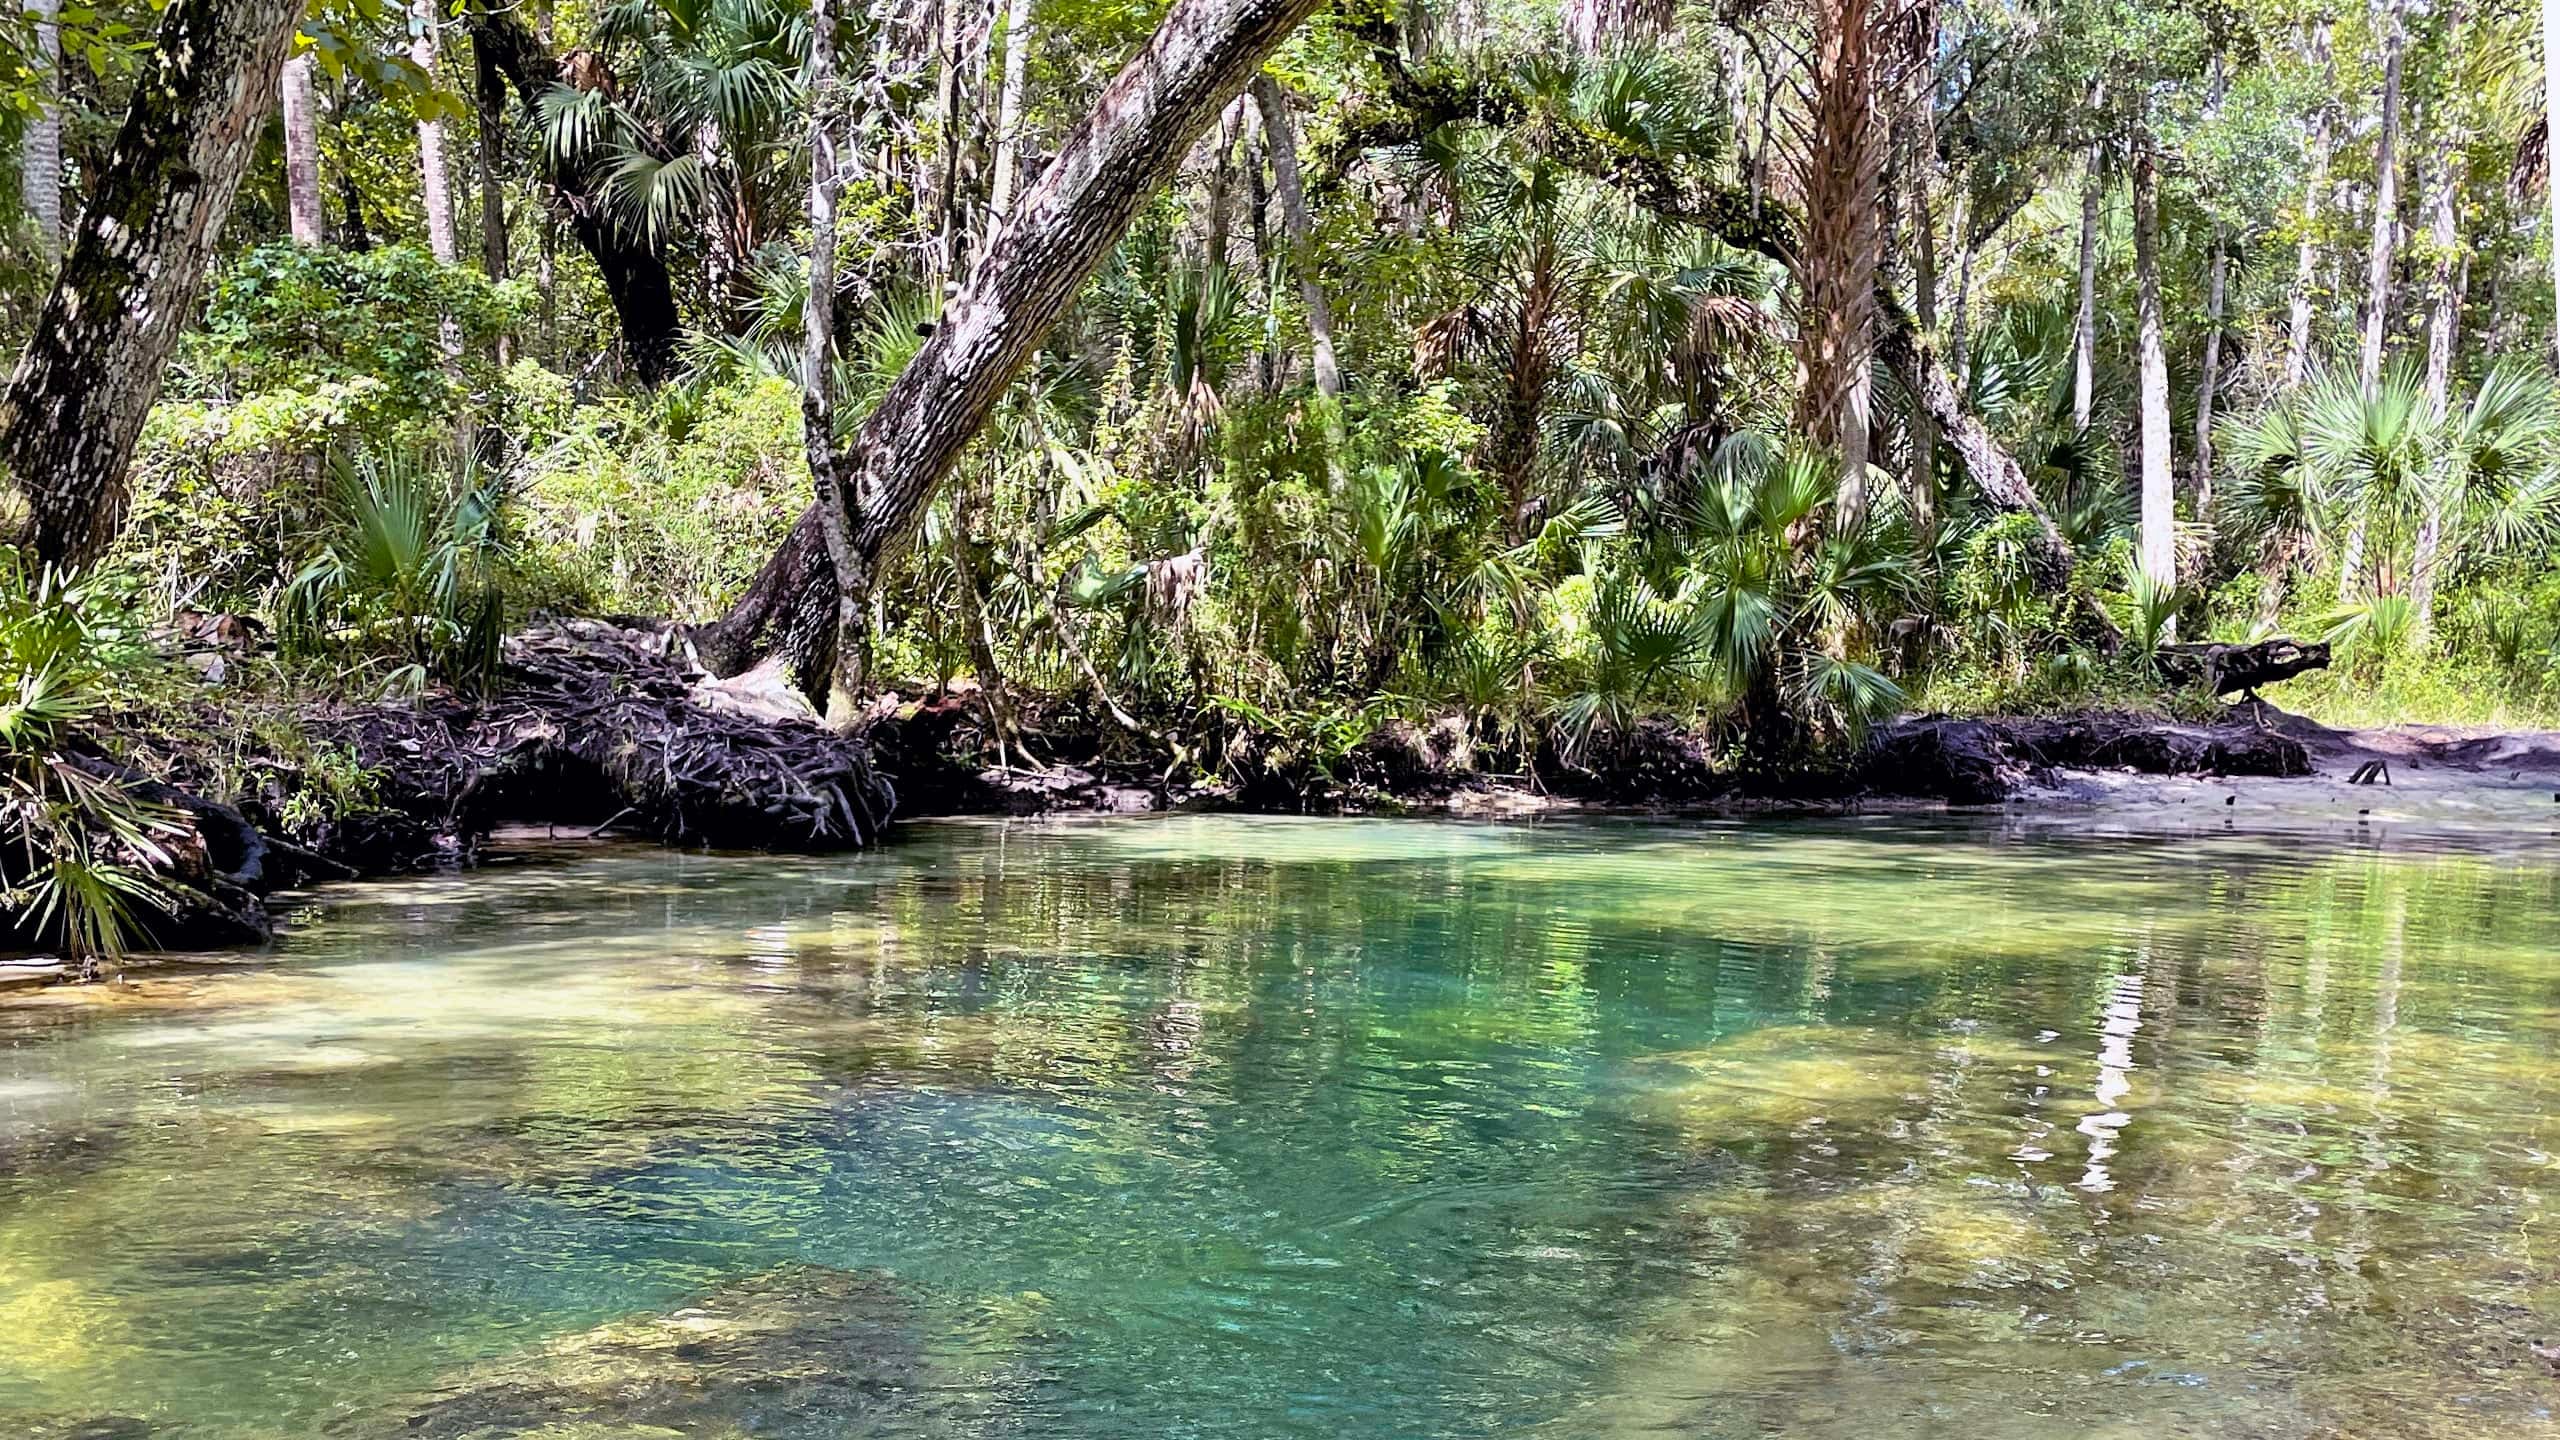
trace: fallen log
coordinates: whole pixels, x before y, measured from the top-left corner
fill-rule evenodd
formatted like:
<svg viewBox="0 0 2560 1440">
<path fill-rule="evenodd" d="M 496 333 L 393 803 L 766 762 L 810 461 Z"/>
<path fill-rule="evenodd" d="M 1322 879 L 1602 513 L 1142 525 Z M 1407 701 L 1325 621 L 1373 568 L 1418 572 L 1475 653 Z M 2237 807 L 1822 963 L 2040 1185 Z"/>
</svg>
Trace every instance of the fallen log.
<svg viewBox="0 0 2560 1440">
<path fill-rule="evenodd" d="M 2330 645 L 2318 642 L 2306 643 L 2287 637 L 2276 637 L 2245 645 L 2202 642 L 2161 646 L 2155 662 L 2163 675 L 2179 683 L 2207 688 L 2216 697 L 2243 693 L 2254 699 L 2259 688 L 2330 666 L 2332 654 Z"/>
</svg>

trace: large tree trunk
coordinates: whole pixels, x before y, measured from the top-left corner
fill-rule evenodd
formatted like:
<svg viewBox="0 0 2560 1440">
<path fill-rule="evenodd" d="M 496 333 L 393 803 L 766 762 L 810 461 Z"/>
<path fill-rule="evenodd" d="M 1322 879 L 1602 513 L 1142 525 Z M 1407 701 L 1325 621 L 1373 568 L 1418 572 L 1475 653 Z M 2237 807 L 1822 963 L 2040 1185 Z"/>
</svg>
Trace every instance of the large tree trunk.
<svg viewBox="0 0 2560 1440">
<path fill-rule="evenodd" d="M 60 253 L 63 236 L 61 205 L 62 174 L 61 133 L 61 48 L 58 24 L 59 0 L 25 0 L 25 12 L 33 23 L 33 61 L 38 68 L 31 81 L 33 112 L 26 121 L 21 150 L 21 190 L 47 257 Z"/>
<path fill-rule="evenodd" d="M 271 109 L 302 0 L 174 0 L 163 16 L 155 48 L 144 60 L 130 109 L 0 408 L 0 459 L 25 504 L 21 545 L 39 562 L 69 567 L 90 563 L 107 548 L 126 509 L 128 464 L 181 329 L 192 317 L 208 259 Z"/>
<path fill-rule="evenodd" d="M 1342 392 L 1342 380 L 1335 348 L 1330 305 L 1318 279 L 1312 225 L 1297 154 L 1295 124 L 1285 93 L 1271 76 L 1261 75 L 1251 88 L 1269 145 L 1273 172 L 1291 252 L 1290 266 L 1297 276 L 1309 327 L 1314 379 L 1320 392 L 1329 399 L 1338 399 Z"/>
<path fill-rule="evenodd" d="M 2094 357 L 2098 245 L 2102 211 L 2104 176 L 2104 148 L 2094 145 L 2089 150 L 2082 192 L 2078 256 L 2077 308 L 2075 313 L 2073 414 L 2075 431 L 2085 432 L 2090 424 L 2094 400 Z"/>
<path fill-rule="evenodd" d="M 835 458 L 849 553 L 842 567 L 831 563 L 814 505 L 728 616 L 695 632 L 705 662 L 726 670 L 778 650 L 788 656 L 804 688 L 834 669 L 832 625 L 839 590 L 867 598 L 872 577 L 906 550 L 940 482 L 984 424 L 1038 343 L 1136 213 L 1220 110 L 1319 0 L 1179 0 L 1150 41 L 1108 87 L 992 242 L 973 275 L 847 449 Z"/>
<path fill-rule="evenodd" d="M 1863 518 L 1870 425 L 1870 386 L 1880 228 L 1878 196 L 1885 149 L 1879 111 L 1891 32 L 1880 0 L 1824 0 L 1817 8 L 1811 119 L 1798 173 L 1807 223 L 1797 274 L 1799 298 L 1798 357 L 1803 379 L 1796 420 L 1808 439 L 1841 459 L 1836 519 L 1843 528 L 1855 528 Z"/>
<path fill-rule="evenodd" d="M 2133 194 L 2138 303 L 2140 491 L 2139 563 L 2144 574 L 2163 587 L 2175 583 L 2176 557 L 2169 385 L 2159 267 L 2159 228 L 2156 161 L 2146 137 L 2134 158 Z"/>
<path fill-rule="evenodd" d="M 2335 67 L 2331 51 L 2329 22 L 2323 20 L 2311 30 L 2307 43 L 2308 53 L 2320 62 L 2328 79 L 2306 122 L 2309 166 L 2298 223 L 2296 270 L 2289 297 L 2289 323 L 2285 361 L 2285 382 L 2288 389 L 2298 388 L 2306 377 L 2309 360 L 2314 290 L 2318 261 L 2317 226 L 2322 199 L 2327 186 L 2332 144 L 2328 96 L 2334 92 Z"/>
<path fill-rule="evenodd" d="M 419 120 L 418 129 L 423 205 L 430 249 L 441 264 L 458 264 L 459 246 L 449 169 L 446 153 L 444 121 L 436 118 Z M 432 77 L 438 61 L 439 0 L 411 0 L 411 60 Z"/>
<path fill-rule="evenodd" d="M 2365 393 L 2372 394 L 2381 379 L 2385 336 L 2393 296 L 2394 254 L 2398 223 L 2398 143 L 2405 41 L 2400 0 L 2384 0 L 2377 14 L 2384 54 L 2384 73 L 2376 164 L 2375 204 L 2368 256 L 2366 295 L 2360 335 L 2360 378 Z"/>
<path fill-rule="evenodd" d="M 657 248 L 614 223 L 600 199 L 604 179 L 581 162 L 545 159 L 545 177 L 557 210 L 565 213 L 572 235 L 596 263 L 622 332 L 625 360 L 633 377 L 646 385 L 660 384 L 674 376 L 683 326 L 665 259 Z M 471 12 L 473 38 L 514 89 L 528 114 L 538 113 L 541 96 L 560 73 L 546 42 L 512 10 L 483 4 Z"/>
<path fill-rule="evenodd" d="M 1020 161 L 1027 63 L 1034 36 L 1031 0 L 1008 0 L 1005 13 L 1003 70 L 1000 88 L 989 209 L 994 220 L 1000 222 L 1010 214 Z"/>
<path fill-rule="evenodd" d="M 314 57 L 306 52 L 287 61 L 281 76 L 282 118 L 289 225 L 292 238 L 297 245 L 318 246 L 327 243 L 321 196 L 320 158 Z"/>
</svg>

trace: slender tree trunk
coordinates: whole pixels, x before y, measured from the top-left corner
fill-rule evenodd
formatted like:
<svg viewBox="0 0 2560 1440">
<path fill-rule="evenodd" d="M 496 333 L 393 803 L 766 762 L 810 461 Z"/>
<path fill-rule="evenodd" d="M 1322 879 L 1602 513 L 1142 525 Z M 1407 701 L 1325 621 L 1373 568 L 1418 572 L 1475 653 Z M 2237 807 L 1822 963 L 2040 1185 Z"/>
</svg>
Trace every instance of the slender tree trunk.
<svg viewBox="0 0 2560 1440">
<path fill-rule="evenodd" d="M 306 53 L 289 59 L 282 72 L 281 86 L 289 223 L 293 242 L 306 247 L 326 244 L 321 195 L 320 158 L 314 57 Z"/>
<path fill-rule="evenodd" d="M 1948 339 L 1948 360 L 1954 387 L 1960 395 L 1968 391 L 1971 362 L 1969 326 L 1969 305 L 1975 248 L 1970 237 L 1971 203 L 1968 178 L 1960 180 L 1951 238 L 1957 249 L 1957 285 L 1952 303 Z"/>
<path fill-rule="evenodd" d="M 459 243 L 445 142 L 445 124 L 440 118 L 417 122 L 423 202 L 430 250 L 441 264 L 452 265 L 459 262 Z M 434 75 L 438 59 L 439 0 L 412 0 L 410 22 L 412 34 L 410 57 L 427 75 Z"/>
<path fill-rule="evenodd" d="M 2427 209 L 2432 266 L 2425 387 L 2430 412 L 2441 417 L 2450 411 L 2452 375 L 2469 264 L 2463 250 L 2460 217 L 2466 136 L 2459 122 L 2457 104 L 2438 101 L 2442 113 Z M 2421 635 L 2431 628 L 2444 531 L 2444 516 L 2440 504 L 2431 494 L 2425 505 L 2416 542 L 2411 577 L 2413 618 Z M 2448 49 L 2458 57 L 2464 33 L 2462 8 L 2458 4 L 2447 12 Z"/>
<path fill-rule="evenodd" d="M 75 568 L 96 559 L 109 545 L 126 508 L 128 464 L 180 331 L 191 316 L 213 246 L 278 94 L 279 78 L 301 9 L 300 0 L 174 0 L 164 13 L 154 49 L 144 57 L 130 108 L 0 408 L 0 459 L 25 505 L 19 543 L 39 562 Z"/>
<path fill-rule="evenodd" d="M 1929 110 L 1924 104 L 1918 112 L 1909 183 L 1914 262 L 1913 286 L 1919 324 L 1925 330 L 1934 330 L 1937 321 L 1936 298 L 1938 275 L 1934 217 L 1929 206 L 1930 181 L 1934 173 L 1936 155 Z M 1936 460 L 1940 441 L 1939 427 L 1925 406 L 1915 404 L 1909 408 L 1908 425 L 1910 478 L 1908 496 L 1915 547 L 1924 564 L 1936 550 L 1940 501 Z"/>
<path fill-rule="evenodd" d="M 1243 102 L 1240 98 L 1225 111 L 1213 142 L 1216 147 L 1207 191 L 1204 252 L 1207 265 L 1215 271 L 1227 268 L 1230 245 L 1232 198 L 1236 152 L 1243 125 Z"/>
<path fill-rule="evenodd" d="M 482 269 L 492 281 L 505 280 L 510 272 L 510 239 L 506 206 L 504 150 L 505 128 L 505 78 L 485 45 L 474 44 L 476 126 L 480 187 Z"/>
<path fill-rule="evenodd" d="M 2285 361 L 2285 382 L 2287 389 L 2299 389 L 2308 372 L 2318 257 L 2317 228 L 2322 199 L 2329 180 L 2332 145 L 2331 112 L 2327 97 L 2335 92 L 2335 67 L 2330 45 L 2330 23 L 2324 19 L 2309 32 L 2306 52 L 2320 63 L 2328 80 L 2305 123 L 2309 167 L 2298 222 L 2296 270 L 2289 297 L 2289 323 Z"/>
<path fill-rule="evenodd" d="M 2137 271 L 2140 423 L 2140 507 L 2139 562 L 2143 573 L 2164 587 L 2176 581 L 2176 547 L 2169 387 L 2159 267 L 2159 223 L 2155 157 L 2145 136 L 2133 160 L 2134 233 Z"/>
<path fill-rule="evenodd" d="M 811 233 L 801 375 L 804 445 L 828 560 L 838 573 L 854 573 L 848 506 L 842 503 L 833 407 L 833 337 L 836 290 L 838 170 L 836 124 L 843 99 L 836 72 L 836 20 L 832 0 L 811 0 L 811 51 L 803 74 L 809 93 L 810 219 Z M 858 711 L 867 645 L 862 606 L 865 596 L 850 587 L 837 588 L 832 670 L 826 694 L 826 713 L 834 724 L 851 725 Z"/>
<path fill-rule="evenodd" d="M 1004 58 L 1000 90 L 990 200 L 991 217 L 1000 222 L 1009 215 L 1016 185 L 1025 99 L 1025 83 L 1028 56 L 1033 44 L 1032 0 L 1007 0 L 1004 25 Z"/>
<path fill-rule="evenodd" d="M 1318 0 L 1178 0 L 1151 40 L 1101 95 L 995 238 L 969 280 L 851 444 L 833 459 L 850 553 L 842 567 L 831 563 L 814 507 L 728 615 L 694 634 L 706 662 L 729 671 L 777 649 L 790 656 L 804 686 L 831 673 L 838 591 L 867 598 L 872 577 L 908 547 L 934 492 L 1076 291 L 1188 148 Z"/>
<path fill-rule="evenodd" d="M 25 11 L 33 25 L 34 48 L 30 58 L 36 68 L 31 84 L 33 112 L 27 120 L 21 151 L 22 190 L 46 257 L 59 255 L 63 243 L 61 124 L 61 45 L 58 24 L 59 0 L 25 0 Z"/>
<path fill-rule="evenodd" d="M 2560 296 L 2560 142 L 2560 109 L 2560 0 L 2542 0 L 2541 8 L 2544 72 L 2544 117 L 2546 129 L 2546 155 L 2552 157 L 2546 180 L 2546 242 L 2550 249 L 2554 294 Z M 2560 304 L 2554 304 L 2555 338 L 2560 338 Z"/>
<path fill-rule="evenodd" d="M 2210 516 L 2213 496 L 2213 428 L 2224 346 L 2229 252 L 2225 238 L 2217 228 L 2212 244 L 2207 281 L 2206 331 L 2196 399 L 2192 483 L 2197 515 L 2200 521 Z"/>
<path fill-rule="evenodd" d="M 2381 378 L 2386 330 L 2393 296 L 2394 252 L 2398 221 L 2398 146 L 2405 39 L 2400 0 L 2382 0 L 2377 14 L 2384 54 L 2384 74 L 2376 166 L 2375 207 L 2368 258 L 2366 296 L 2361 332 L 2360 377 L 2365 394 L 2372 395 Z"/>
<path fill-rule="evenodd" d="M 1335 350 L 1330 305 L 1318 279 L 1312 226 L 1296 152 L 1296 126 L 1286 96 L 1272 76 L 1263 75 L 1256 78 L 1252 90 L 1269 145 L 1274 177 L 1290 247 L 1290 266 L 1297 276 L 1309 327 L 1314 381 L 1325 398 L 1338 400 L 1342 392 L 1342 379 Z"/>
<path fill-rule="evenodd" d="M 2094 360 L 2098 246 L 2103 207 L 2104 148 L 2094 145 L 2089 150 L 2082 192 L 2078 258 L 2077 310 L 2075 315 L 2073 412 L 2075 432 L 2086 432 L 2091 422 L 2094 400 Z"/>
</svg>

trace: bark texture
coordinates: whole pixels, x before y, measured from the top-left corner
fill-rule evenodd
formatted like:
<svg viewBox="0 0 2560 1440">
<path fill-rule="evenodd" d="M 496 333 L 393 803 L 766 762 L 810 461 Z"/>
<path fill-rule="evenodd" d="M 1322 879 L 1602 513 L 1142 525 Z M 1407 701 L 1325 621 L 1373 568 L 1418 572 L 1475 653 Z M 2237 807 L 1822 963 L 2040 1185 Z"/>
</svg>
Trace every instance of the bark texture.
<svg viewBox="0 0 2560 1440">
<path fill-rule="evenodd" d="M 164 14 L 154 49 L 143 60 L 130 109 L 0 408 L 0 460 L 14 484 L 21 512 L 11 517 L 20 544 L 39 561 L 71 568 L 88 563 L 105 550 L 127 507 L 127 468 L 180 330 L 190 320 L 211 250 L 278 94 L 279 78 L 301 9 L 300 0 L 175 0 Z"/>
<path fill-rule="evenodd" d="M 59 0 L 26 0 L 25 11 L 33 24 L 34 61 L 38 69 L 32 80 L 34 112 L 28 119 L 21 144 L 21 182 L 26 204 L 46 254 L 58 254 L 63 240 L 60 84 L 61 45 L 58 24 Z"/>
<path fill-rule="evenodd" d="M 909 546 L 933 494 L 1055 320 L 1137 211 L 1275 47 L 1315 8 L 1318 0 L 1179 0 L 1145 47 L 1107 87 L 990 245 L 969 281 L 848 448 L 829 460 L 839 481 L 848 552 L 844 572 L 830 561 L 814 506 L 728 615 L 695 633 L 705 661 L 726 670 L 743 658 L 782 651 L 805 688 L 831 668 L 837 590 L 867 596 L 871 578 Z"/>
<path fill-rule="evenodd" d="M 282 118 L 289 225 L 294 243 L 314 247 L 327 243 L 321 195 L 320 161 L 314 57 L 306 53 L 288 60 L 282 72 Z"/>
<path fill-rule="evenodd" d="M 440 262 L 449 265 L 459 262 L 459 244 L 443 120 L 427 119 L 418 122 L 422 193 L 430 250 Z M 410 21 L 412 33 L 410 58 L 431 77 L 438 63 L 439 0 L 412 0 Z"/>
</svg>

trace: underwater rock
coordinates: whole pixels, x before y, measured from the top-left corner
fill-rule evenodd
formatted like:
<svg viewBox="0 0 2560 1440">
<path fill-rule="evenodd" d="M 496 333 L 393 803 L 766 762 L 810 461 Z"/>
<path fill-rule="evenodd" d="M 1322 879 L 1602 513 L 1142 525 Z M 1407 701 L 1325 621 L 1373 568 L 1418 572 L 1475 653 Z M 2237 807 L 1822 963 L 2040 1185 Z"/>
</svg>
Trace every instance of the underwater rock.
<svg viewBox="0 0 2560 1440">
<path fill-rule="evenodd" d="M 812 1437 L 865 1433 L 869 1424 L 919 1398 L 922 1363 L 911 1333 L 910 1312 L 881 1276 L 795 1263 L 724 1287 L 667 1313 L 629 1317 L 471 1368 L 433 1391 L 330 1426 L 335 1436 L 465 1440 L 547 1436 Z"/>
</svg>

